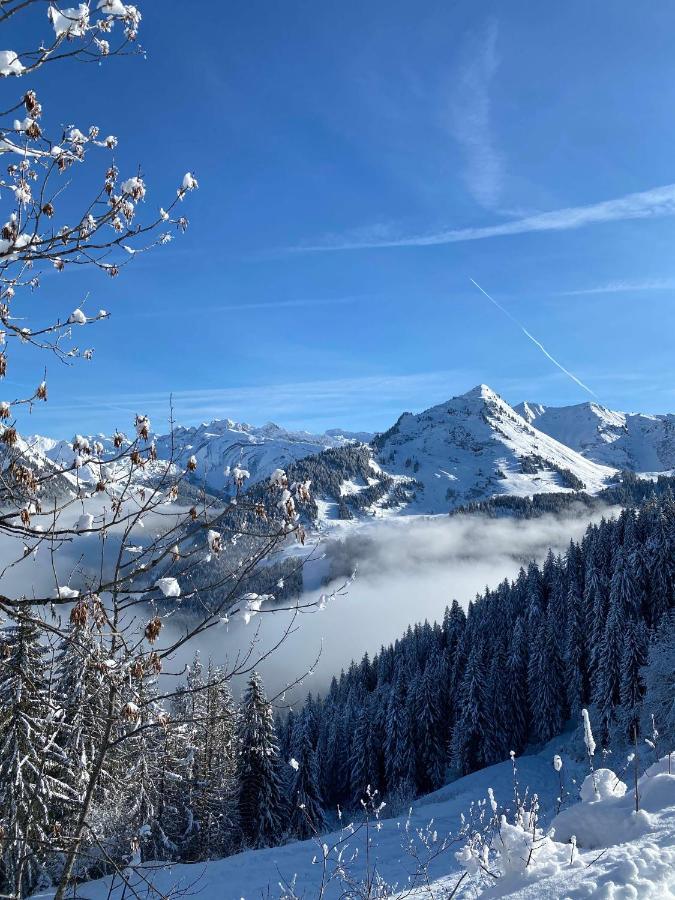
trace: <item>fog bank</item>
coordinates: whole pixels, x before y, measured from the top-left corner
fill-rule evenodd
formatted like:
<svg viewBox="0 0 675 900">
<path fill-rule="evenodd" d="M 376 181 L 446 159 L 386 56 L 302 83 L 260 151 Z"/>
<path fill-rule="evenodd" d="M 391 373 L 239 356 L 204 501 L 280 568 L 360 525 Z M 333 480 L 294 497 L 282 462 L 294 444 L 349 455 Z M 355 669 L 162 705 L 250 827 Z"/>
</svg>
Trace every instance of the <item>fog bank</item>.
<svg viewBox="0 0 675 900">
<path fill-rule="evenodd" d="M 294 631 L 274 653 L 259 666 L 271 695 L 309 668 L 320 651 L 322 655 L 311 676 L 292 692 L 293 698 L 303 698 L 309 690 L 321 693 L 341 668 L 401 636 L 407 626 L 416 622 L 441 620 L 445 607 L 455 598 L 464 606 L 486 587 L 494 588 L 505 578 L 514 579 L 521 565 L 543 560 L 549 548 L 563 553 L 571 539 L 580 539 L 589 523 L 619 512 L 609 508 L 591 515 L 559 517 L 549 516 L 529 520 L 467 516 L 375 522 L 352 530 L 341 551 L 358 565 L 358 575 L 346 594 L 331 601 L 324 610 L 298 613 Z M 289 612 L 268 612 L 253 619 L 249 626 L 238 620 L 220 626 L 200 639 L 200 653 L 222 663 L 233 660 L 256 637 L 256 654 L 260 654 L 277 642 L 291 621 Z M 341 578 L 324 587 L 305 592 L 301 605 L 341 585 Z M 307 565 L 306 585 L 318 570 L 325 571 L 325 561 Z"/>
</svg>

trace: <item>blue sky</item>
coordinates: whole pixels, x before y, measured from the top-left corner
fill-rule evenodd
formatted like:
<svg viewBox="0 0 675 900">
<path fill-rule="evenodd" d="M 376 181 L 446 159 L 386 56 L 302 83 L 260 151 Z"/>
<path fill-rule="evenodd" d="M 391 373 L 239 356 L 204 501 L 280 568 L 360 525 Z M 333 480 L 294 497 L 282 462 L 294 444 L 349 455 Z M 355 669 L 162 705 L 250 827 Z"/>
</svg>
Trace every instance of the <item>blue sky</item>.
<svg viewBox="0 0 675 900">
<path fill-rule="evenodd" d="M 582 402 L 590 397 L 469 282 L 474 279 L 609 407 L 657 412 L 674 411 L 675 259 L 675 6 L 671 3 L 509 3 L 385 2 L 200 4 L 193 15 L 184 1 L 139 2 L 144 17 L 141 36 L 149 56 L 93 66 L 45 70 L 31 79 L 49 113 L 82 126 L 95 122 L 121 139 L 117 157 L 123 174 L 142 166 L 153 208 L 164 202 L 189 168 L 202 186 L 185 204 L 192 225 L 186 236 L 129 266 L 118 280 L 76 273 L 48 277 L 30 303 L 67 313 L 88 294 L 87 310 L 109 309 L 111 320 L 88 331 L 85 342 L 97 348 L 93 362 L 69 369 L 49 361 L 50 403 L 19 423 L 22 430 L 60 434 L 127 427 L 135 411 L 148 411 L 161 429 L 173 391 L 177 419 L 186 425 L 222 416 L 320 430 L 329 426 L 384 429 L 405 409 L 419 410 L 485 381 L 512 403 L 528 398 L 551 404 Z M 13 369 L 12 391 L 34 379 L 36 360 L 29 355 Z M 5 81 L 6 93 L 27 85 Z"/>
</svg>

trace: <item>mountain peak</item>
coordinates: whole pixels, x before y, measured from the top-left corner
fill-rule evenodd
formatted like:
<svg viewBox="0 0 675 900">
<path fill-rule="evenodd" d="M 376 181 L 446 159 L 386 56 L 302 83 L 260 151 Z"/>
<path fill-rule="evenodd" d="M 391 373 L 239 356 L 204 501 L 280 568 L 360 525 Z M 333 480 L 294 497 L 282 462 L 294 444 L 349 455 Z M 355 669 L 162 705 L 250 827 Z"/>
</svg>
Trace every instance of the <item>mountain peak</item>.
<svg viewBox="0 0 675 900">
<path fill-rule="evenodd" d="M 460 396 L 467 399 L 477 399 L 490 400 L 501 399 L 500 396 L 487 385 L 483 383 L 481 383 Z"/>
</svg>

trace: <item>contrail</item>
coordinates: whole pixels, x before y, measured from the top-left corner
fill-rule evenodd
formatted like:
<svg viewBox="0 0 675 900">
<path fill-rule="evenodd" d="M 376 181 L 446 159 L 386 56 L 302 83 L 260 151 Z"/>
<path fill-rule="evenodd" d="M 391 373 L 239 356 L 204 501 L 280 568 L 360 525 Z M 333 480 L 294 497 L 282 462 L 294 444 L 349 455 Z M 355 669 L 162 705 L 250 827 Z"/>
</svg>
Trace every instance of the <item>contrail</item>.
<svg viewBox="0 0 675 900">
<path fill-rule="evenodd" d="M 598 399 L 594 391 L 590 388 L 552 356 L 540 342 L 505 308 L 486 291 L 472 278 L 468 279 L 504 314 L 525 334 L 527 338 L 535 344 L 551 362 L 570 378 L 579 386 L 596 399 Z"/>
</svg>

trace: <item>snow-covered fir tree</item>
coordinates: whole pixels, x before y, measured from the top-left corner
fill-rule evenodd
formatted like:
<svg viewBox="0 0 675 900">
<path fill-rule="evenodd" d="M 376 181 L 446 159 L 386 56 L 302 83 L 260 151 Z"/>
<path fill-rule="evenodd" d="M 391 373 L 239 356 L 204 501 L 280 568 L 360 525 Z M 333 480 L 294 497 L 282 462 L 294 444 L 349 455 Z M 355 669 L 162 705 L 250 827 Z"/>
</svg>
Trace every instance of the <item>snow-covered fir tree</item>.
<svg viewBox="0 0 675 900">
<path fill-rule="evenodd" d="M 28 615 L 12 616 L 0 636 L 0 893 L 13 897 L 25 896 L 35 889 L 48 886 L 54 873 L 48 867 L 58 865 L 58 856 L 52 851 L 59 843 L 60 815 L 73 814 L 78 797 L 71 759 L 57 742 L 62 724 L 62 711 L 54 698 L 47 660 L 50 650 L 41 640 L 39 629 Z"/>
<path fill-rule="evenodd" d="M 290 815 L 290 828 L 292 833 L 303 839 L 319 833 L 324 829 L 326 822 L 324 808 L 320 790 L 316 753 L 312 742 L 311 727 L 311 709 L 306 706 L 302 714 L 295 719 L 289 763 L 293 773 L 289 789 Z"/>
<path fill-rule="evenodd" d="M 265 694 L 261 678 L 257 673 L 252 673 L 244 696 L 239 720 L 238 741 L 238 770 L 239 788 L 238 807 L 239 821 L 246 846 L 255 848 L 275 845 L 284 833 L 284 817 L 285 807 L 280 770 L 280 760 L 272 710 Z"/>
</svg>

